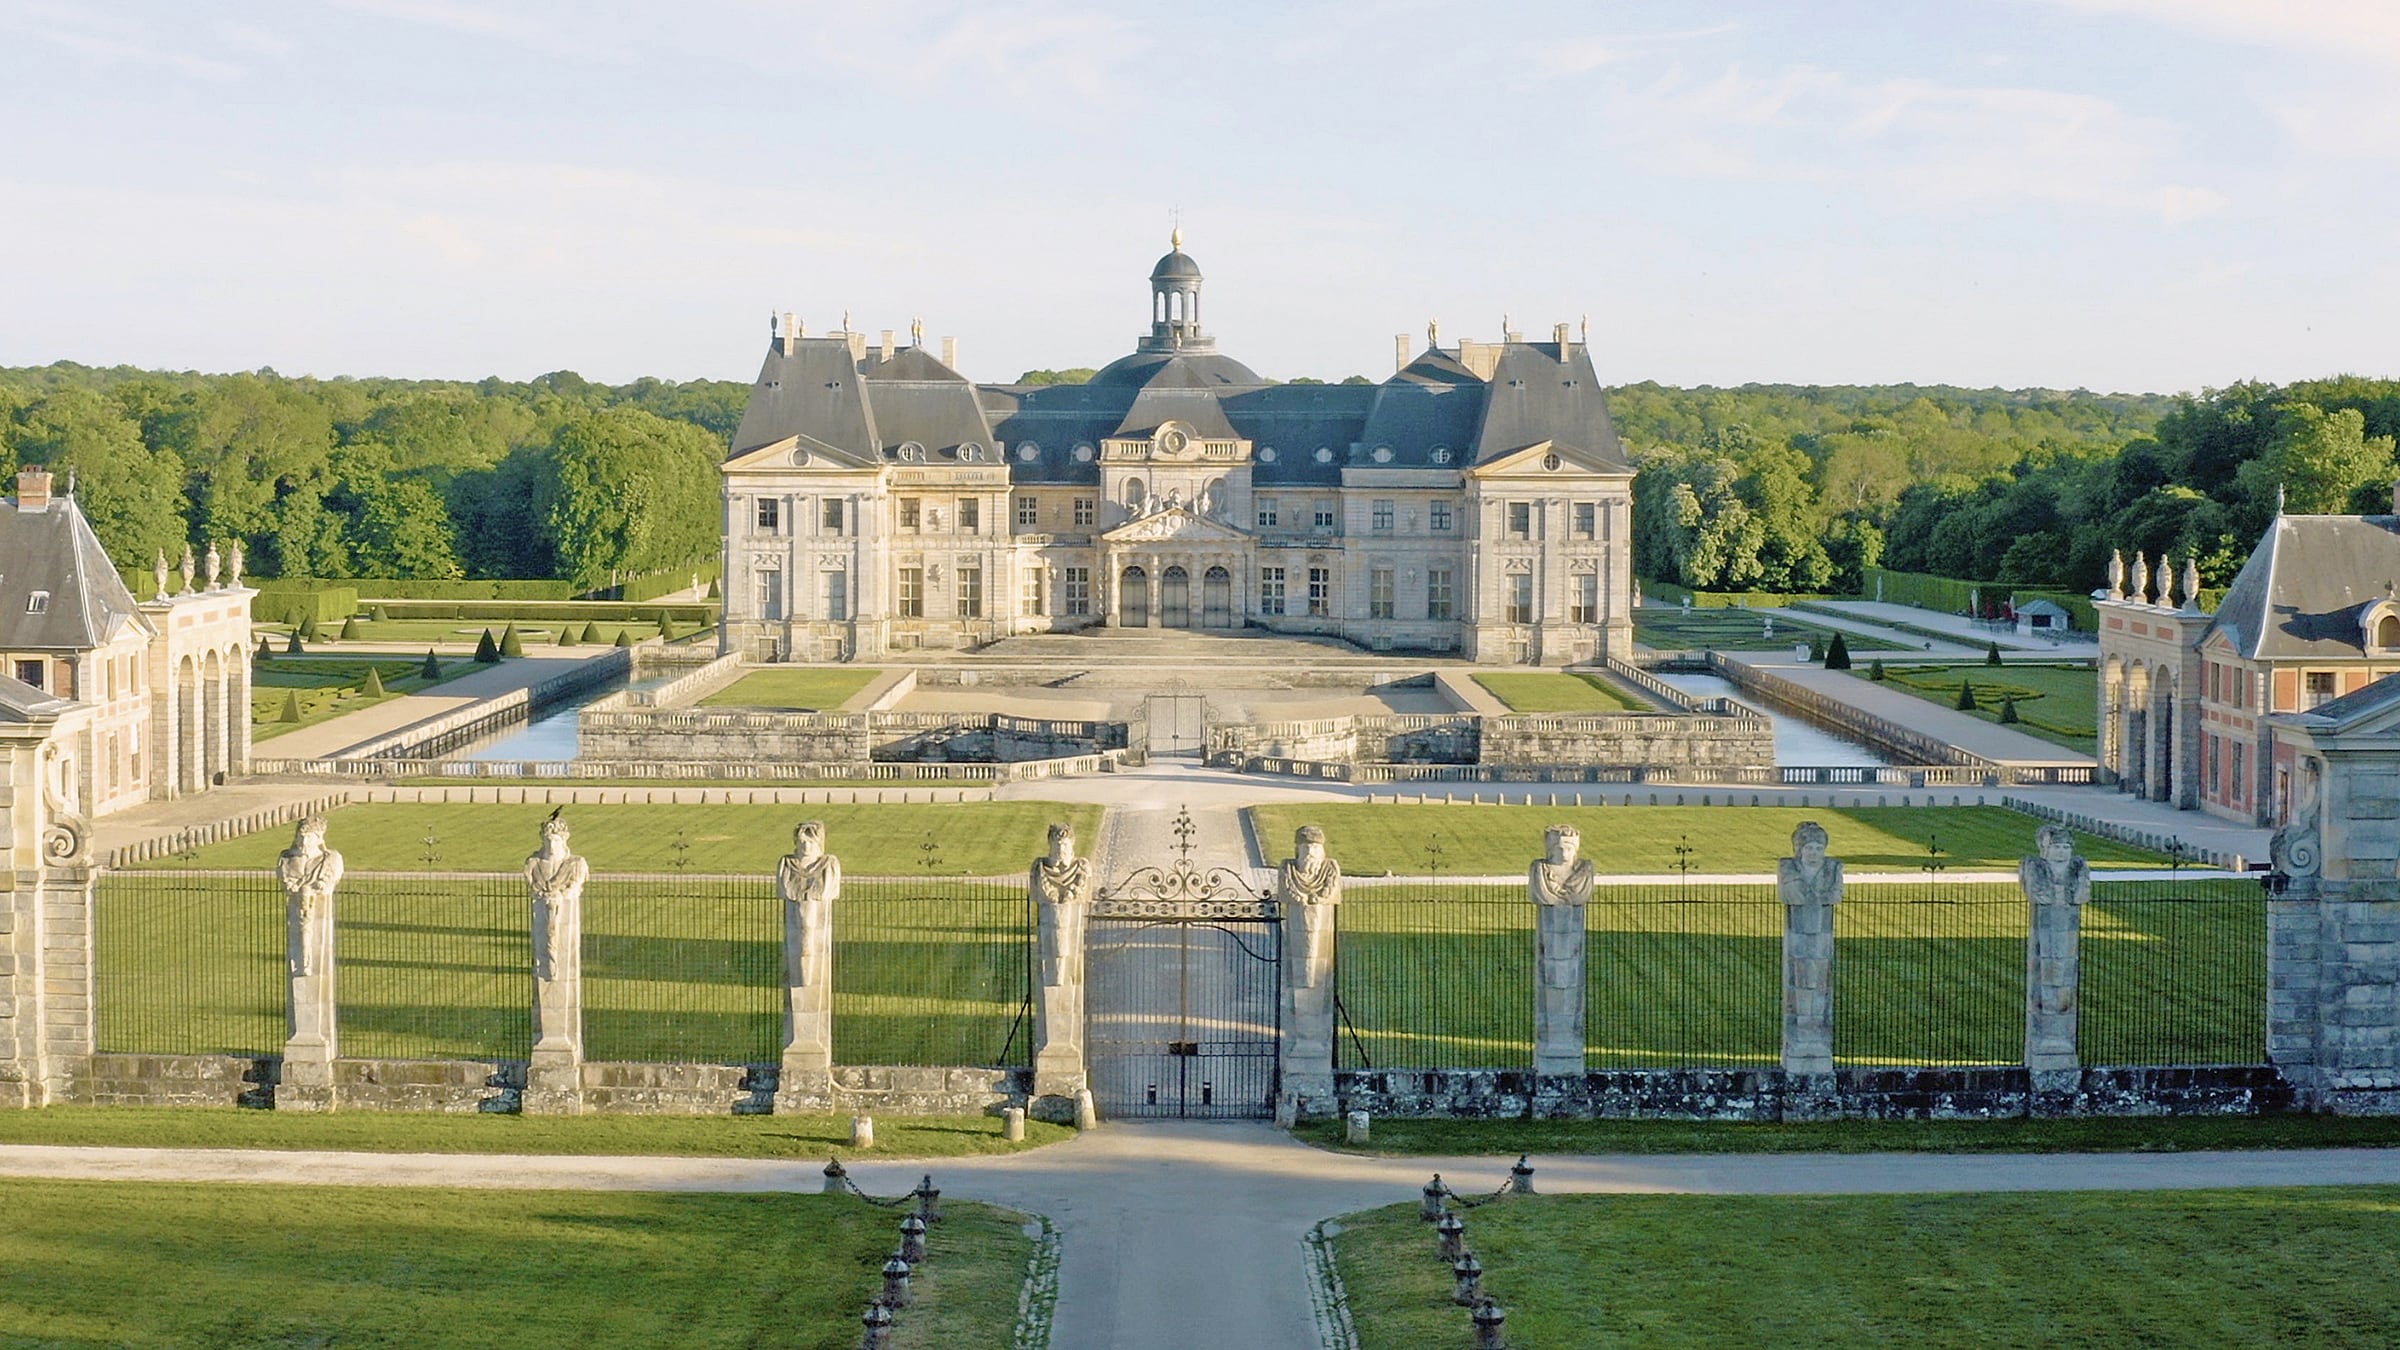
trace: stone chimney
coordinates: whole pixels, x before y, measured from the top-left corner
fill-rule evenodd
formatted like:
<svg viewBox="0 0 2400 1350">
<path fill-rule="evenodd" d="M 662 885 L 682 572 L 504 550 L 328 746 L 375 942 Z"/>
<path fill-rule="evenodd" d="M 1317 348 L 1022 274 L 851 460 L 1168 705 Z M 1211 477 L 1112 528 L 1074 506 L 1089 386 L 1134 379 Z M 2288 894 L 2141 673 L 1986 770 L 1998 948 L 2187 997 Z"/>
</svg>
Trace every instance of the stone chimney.
<svg viewBox="0 0 2400 1350">
<path fill-rule="evenodd" d="M 799 334 L 795 315 L 787 310 L 780 315 L 780 323 L 782 347 L 783 354 L 788 356 L 794 354 Z"/>
<path fill-rule="evenodd" d="M 20 510 L 31 511 L 47 509 L 51 499 L 52 475 L 47 469 L 29 465 L 20 469 L 17 480 L 17 503 Z"/>
<path fill-rule="evenodd" d="M 895 330 L 881 330 L 880 343 L 880 360 L 884 362 L 892 361 L 895 350 Z"/>
<path fill-rule="evenodd" d="M 941 359 L 944 366 L 953 370 L 957 369 L 957 338 L 953 336 L 945 336 L 942 340 Z"/>
<path fill-rule="evenodd" d="M 1395 372 L 1405 369 L 1410 362 L 1411 354 L 1411 336 L 1406 333 L 1395 334 Z M 2400 486 L 2396 486 L 2395 491 L 2396 498 L 2400 498 Z"/>
<path fill-rule="evenodd" d="M 1553 340 L 1559 350 L 1560 359 L 1564 360 L 1568 354 L 1570 326 L 1566 323 L 1561 322 L 1554 325 L 1553 334 Z"/>
<path fill-rule="evenodd" d="M 866 334 L 861 331 L 850 331 L 846 329 L 844 335 L 848 345 L 853 365 L 863 362 L 866 354 Z"/>
</svg>

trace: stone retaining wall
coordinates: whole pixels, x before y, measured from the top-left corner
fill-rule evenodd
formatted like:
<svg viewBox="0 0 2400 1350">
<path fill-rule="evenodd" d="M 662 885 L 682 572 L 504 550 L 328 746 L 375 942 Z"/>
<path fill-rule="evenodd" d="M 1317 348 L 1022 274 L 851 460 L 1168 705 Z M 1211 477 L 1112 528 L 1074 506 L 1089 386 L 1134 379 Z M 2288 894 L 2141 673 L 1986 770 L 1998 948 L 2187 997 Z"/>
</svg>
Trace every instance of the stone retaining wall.
<svg viewBox="0 0 2400 1350">
<path fill-rule="evenodd" d="M 1828 1093 L 1820 1080 L 1788 1078 L 1781 1070 L 1624 1070 L 1538 1076 L 1528 1070 L 1347 1070 L 1336 1073 L 1336 1094 L 1343 1110 L 1364 1109 L 1377 1116 L 1442 1118 L 1671 1119 L 1753 1122 L 1792 1119 L 1945 1120 L 2270 1114 L 2295 1107 L 2295 1090 L 2271 1065 L 2235 1066 L 2085 1068 L 2073 1093 L 2036 1094 L 2023 1067 L 1838 1070 Z"/>
</svg>

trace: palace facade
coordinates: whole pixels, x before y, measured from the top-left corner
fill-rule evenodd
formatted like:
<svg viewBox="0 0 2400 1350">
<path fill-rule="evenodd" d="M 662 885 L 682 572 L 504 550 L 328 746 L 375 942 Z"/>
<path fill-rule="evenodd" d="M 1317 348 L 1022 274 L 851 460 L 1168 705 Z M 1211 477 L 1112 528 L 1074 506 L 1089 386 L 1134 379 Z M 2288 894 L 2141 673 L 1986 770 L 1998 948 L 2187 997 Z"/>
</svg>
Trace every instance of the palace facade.
<svg viewBox="0 0 2400 1350">
<path fill-rule="evenodd" d="M 1274 384 L 1218 349 L 1201 322 L 1202 274 L 1177 235 L 1150 275 L 1150 329 L 1134 350 L 1080 385 L 975 385 L 956 372 L 949 341 L 938 360 L 915 331 L 907 347 L 847 330 L 813 338 L 783 315 L 725 463 L 723 649 L 755 661 L 880 659 L 915 649 L 969 647 L 1010 635 L 1095 629 L 1267 630 L 1336 636 L 1370 649 L 1456 652 L 1481 662 L 1554 665 L 1631 653 L 1631 474 L 1585 345 L 1558 324 L 1549 342 L 1501 341 L 1397 346 L 1396 373 L 1378 385 Z"/>
</svg>

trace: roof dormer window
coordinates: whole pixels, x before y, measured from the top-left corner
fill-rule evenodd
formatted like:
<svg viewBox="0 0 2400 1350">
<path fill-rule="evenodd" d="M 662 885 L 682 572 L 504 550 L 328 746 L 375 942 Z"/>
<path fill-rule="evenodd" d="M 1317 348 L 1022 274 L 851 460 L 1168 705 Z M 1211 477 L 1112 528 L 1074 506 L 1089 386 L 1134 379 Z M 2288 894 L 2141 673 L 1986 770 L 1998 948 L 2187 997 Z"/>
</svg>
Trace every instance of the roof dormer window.
<svg viewBox="0 0 2400 1350">
<path fill-rule="evenodd" d="M 913 440 L 900 444 L 897 453 L 899 459 L 905 462 L 922 462 L 925 458 L 925 449 L 923 445 Z"/>
<path fill-rule="evenodd" d="M 51 593 L 43 589 L 30 592 L 26 609 L 27 614 L 43 614 L 47 612 Z"/>
<path fill-rule="evenodd" d="M 2387 595 L 2367 605 L 2358 618 L 2361 647 L 2370 652 L 2400 653 L 2400 604 Z"/>
</svg>

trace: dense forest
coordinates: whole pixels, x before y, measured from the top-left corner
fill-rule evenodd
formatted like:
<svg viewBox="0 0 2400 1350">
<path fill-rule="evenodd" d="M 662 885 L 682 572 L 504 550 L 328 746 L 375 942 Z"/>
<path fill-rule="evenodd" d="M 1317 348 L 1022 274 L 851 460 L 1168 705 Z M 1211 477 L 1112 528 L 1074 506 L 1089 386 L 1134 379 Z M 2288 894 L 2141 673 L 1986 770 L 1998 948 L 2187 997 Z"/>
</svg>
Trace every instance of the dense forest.
<svg viewBox="0 0 2400 1350">
<path fill-rule="evenodd" d="M 1911 387 L 1675 389 L 1636 385 L 1613 395 L 1620 429 L 1636 464 L 1636 573 L 1698 589 L 1857 593 L 1861 567 L 1882 567 L 2035 588 L 2088 590 L 2101 584 L 2110 550 L 2195 558 L 2205 586 L 2226 585 L 2283 499 L 2289 512 L 2389 511 L 2395 468 L 2393 435 L 2400 430 L 2400 383 L 2346 377 L 2288 385 L 2242 384 L 2196 396 L 2169 397 Z"/>
<path fill-rule="evenodd" d="M 2196 558 L 2206 585 L 2226 583 L 2283 497 L 2291 512 L 2389 509 L 2400 383 L 2347 377 L 2282 386 L 2250 384 L 2181 397 L 1906 386 L 1670 388 L 1644 383 L 1612 391 L 1618 426 L 1637 467 L 1635 565 L 1640 576 L 1710 590 L 1854 592 L 1862 567 L 1879 566 L 2030 587 L 2082 590 L 2099 584 L 2109 549 Z M 82 505 L 120 566 L 139 574 L 155 555 L 239 537 L 257 576 L 564 579 L 585 587 L 714 557 L 718 549 L 718 465 L 749 390 L 738 381 L 596 383 L 564 371 L 519 383 L 284 378 L 272 372 L 208 375 L 62 365 L 0 371 L 0 469 L 33 462 L 75 474 Z M 1087 371 L 1032 371 L 1022 383 L 1074 380 Z"/>
</svg>

